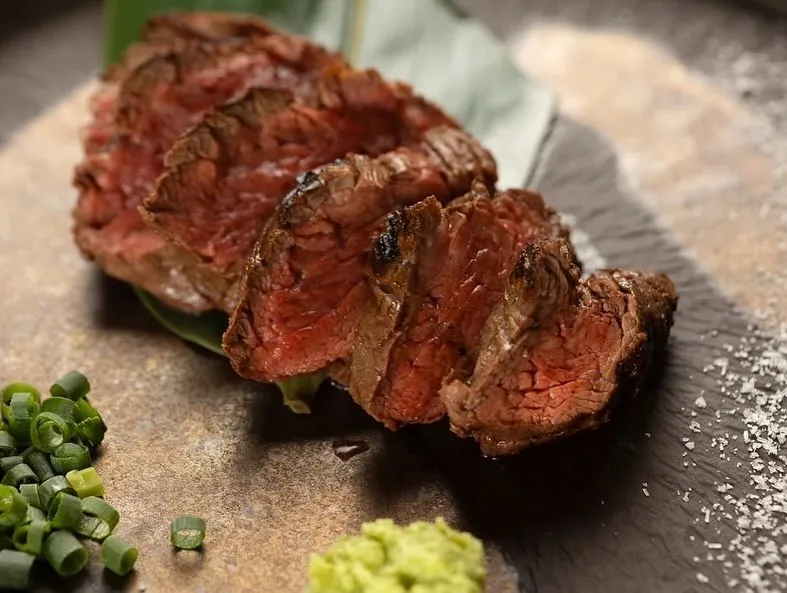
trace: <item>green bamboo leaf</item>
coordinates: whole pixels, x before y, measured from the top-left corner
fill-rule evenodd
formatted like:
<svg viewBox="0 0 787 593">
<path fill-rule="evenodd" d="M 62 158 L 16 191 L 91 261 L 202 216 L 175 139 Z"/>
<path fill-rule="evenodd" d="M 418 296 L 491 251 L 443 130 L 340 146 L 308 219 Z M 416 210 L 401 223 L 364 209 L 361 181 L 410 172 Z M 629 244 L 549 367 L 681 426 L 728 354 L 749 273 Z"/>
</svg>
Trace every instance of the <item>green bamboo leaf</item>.
<svg viewBox="0 0 787 593">
<path fill-rule="evenodd" d="M 537 162 L 542 144 L 552 124 L 555 106 L 552 93 L 524 75 L 512 62 L 505 47 L 477 22 L 463 16 L 446 0 L 107 0 L 106 61 L 112 62 L 120 58 L 128 45 L 136 40 L 144 21 L 154 14 L 168 9 L 233 11 L 261 15 L 282 29 L 308 36 L 329 47 L 342 50 L 351 62 L 361 67 L 375 67 L 388 78 L 408 82 L 455 117 L 490 149 L 498 161 L 501 187 L 519 186 L 528 180 Z M 221 337 L 228 319 L 222 314 L 188 315 L 165 306 L 148 294 L 138 290 L 141 301 L 161 324 L 179 337 L 221 354 Z M 301 393 L 305 382 L 282 387 L 283 394 Z"/>
<path fill-rule="evenodd" d="M 224 356 L 222 345 L 222 336 L 227 327 L 228 319 L 226 314 L 219 312 L 212 312 L 198 316 L 184 313 L 162 303 L 143 289 L 135 286 L 132 288 L 143 305 L 154 318 L 167 330 L 184 340 L 202 347 L 217 354 Z M 295 414 L 310 414 L 313 400 L 319 387 L 326 378 L 325 372 L 318 372 L 308 375 L 300 376 L 276 383 L 282 393 L 283 403 Z"/>
<path fill-rule="evenodd" d="M 200 346 L 212 352 L 224 356 L 222 345 L 222 336 L 228 325 L 228 316 L 222 312 L 211 312 L 200 315 L 192 315 L 177 310 L 164 304 L 144 290 L 135 286 L 133 288 L 138 298 L 151 315 L 166 329 L 182 339 Z"/>
</svg>

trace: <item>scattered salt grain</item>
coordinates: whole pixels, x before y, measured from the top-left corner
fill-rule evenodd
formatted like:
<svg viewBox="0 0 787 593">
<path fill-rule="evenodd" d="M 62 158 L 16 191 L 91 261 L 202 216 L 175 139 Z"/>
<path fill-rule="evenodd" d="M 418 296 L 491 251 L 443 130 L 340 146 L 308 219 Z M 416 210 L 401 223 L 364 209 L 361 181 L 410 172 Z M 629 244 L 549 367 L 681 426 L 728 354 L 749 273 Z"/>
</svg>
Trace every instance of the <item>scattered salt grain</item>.
<svg viewBox="0 0 787 593">
<path fill-rule="evenodd" d="M 701 409 L 705 409 L 707 405 L 706 401 L 702 395 L 700 395 L 695 401 L 695 406 Z"/>
</svg>

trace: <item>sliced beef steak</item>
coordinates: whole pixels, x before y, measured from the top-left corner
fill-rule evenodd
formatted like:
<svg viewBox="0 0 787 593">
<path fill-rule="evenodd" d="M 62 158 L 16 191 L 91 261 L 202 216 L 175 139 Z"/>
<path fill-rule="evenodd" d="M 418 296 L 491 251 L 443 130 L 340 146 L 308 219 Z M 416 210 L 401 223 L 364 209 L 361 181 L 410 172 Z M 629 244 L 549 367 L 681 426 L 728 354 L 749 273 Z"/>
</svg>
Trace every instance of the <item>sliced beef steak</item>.
<svg viewBox="0 0 787 593">
<path fill-rule="evenodd" d="M 245 263 L 271 212 L 294 185 L 297 175 L 353 152 L 376 156 L 400 146 L 418 146 L 428 128 L 457 125 L 437 108 L 414 95 L 408 86 L 387 84 L 376 72 L 336 68 L 325 74 L 318 83 L 314 100 L 295 101 L 291 95 L 253 88 L 243 99 L 208 112 L 202 121 L 179 140 L 166 157 L 167 168 L 154 193 L 144 201 L 142 213 L 149 225 L 165 235 L 189 253 L 198 256 L 199 264 L 191 267 L 191 277 L 196 289 L 218 308 L 231 312 L 236 304 L 237 281 Z"/>
<path fill-rule="evenodd" d="M 110 66 L 102 76 L 104 81 L 118 81 L 140 64 L 156 55 L 182 47 L 189 41 L 213 41 L 222 39 L 269 35 L 280 33 L 266 21 L 255 16 L 223 12 L 200 11 L 196 12 L 184 12 L 174 11 L 153 16 L 144 24 L 140 36 L 141 40 L 131 45 L 127 48 L 122 60 Z"/>
<path fill-rule="evenodd" d="M 337 56 L 300 38 L 280 35 L 267 35 L 238 39 L 224 39 L 208 42 L 190 40 L 181 46 L 144 62 L 120 80 L 117 100 L 105 95 L 93 108 L 99 112 L 91 139 L 86 142 L 86 158 L 76 169 L 75 184 L 81 193 L 74 212 L 76 242 L 86 256 L 96 260 L 106 272 L 120 279 L 143 287 L 168 304 L 187 311 L 196 312 L 212 308 L 211 304 L 195 290 L 182 273 L 195 263 L 191 258 L 168 245 L 164 237 L 145 225 L 137 209 L 142 200 L 154 190 L 156 180 L 163 170 L 163 156 L 177 136 L 199 120 L 206 109 L 235 96 L 252 86 L 261 85 L 293 91 L 296 95 L 313 96 L 323 68 L 344 64 Z"/>
<path fill-rule="evenodd" d="M 470 381 L 455 380 L 442 389 L 440 396 L 445 403 L 453 430 L 458 434 L 477 438 L 485 455 L 497 456 L 514 453 L 529 445 L 549 440 L 597 425 L 605 419 L 615 397 L 621 392 L 636 388 L 645 376 L 654 356 L 666 343 L 678 299 L 674 283 L 665 275 L 615 270 L 601 271 L 582 281 L 572 249 L 564 240 L 545 239 L 533 241 L 525 248 L 511 277 L 503 299 L 488 320 L 480 346 L 481 352 Z"/>
<path fill-rule="evenodd" d="M 492 309 L 502 296 L 509 276 L 526 241 L 541 236 L 568 236 L 568 230 L 560 224 L 557 214 L 546 206 L 540 195 L 526 190 L 509 190 L 492 197 L 486 187 L 477 183 L 468 195 L 442 209 L 436 201 L 417 204 L 389 216 L 387 229 L 379 239 L 373 255 L 371 281 L 373 294 L 359 323 L 352 359 L 350 393 L 371 415 L 391 428 L 406 423 L 436 421 L 446 411 L 437 395 L 444 383 L 454 378 L 468 379 L 477 356 L 481 331 Z"/>
<path fill-rule="evenodd" d="M 314 371 L 349 355 L 353 345 L 355 328 L 368 294 L 365 279 L 371 250 L 389 212 L 432 196 L 444 204 L 466 192 L 477 177 L 490 187 L 497 177 L 492 157 L 472 138 L 460 130 L 444 128 L 428 132 L 421 148 L 403 148 L 376 158 L 354 155 L 306 175 L 303 180 L 284 200 L 257 244 L 241 281 L 238 305 L 224 339 L 224 347 L 236 371 L 243 376 L 263 381 L 270 381 Z"/>
</svg>

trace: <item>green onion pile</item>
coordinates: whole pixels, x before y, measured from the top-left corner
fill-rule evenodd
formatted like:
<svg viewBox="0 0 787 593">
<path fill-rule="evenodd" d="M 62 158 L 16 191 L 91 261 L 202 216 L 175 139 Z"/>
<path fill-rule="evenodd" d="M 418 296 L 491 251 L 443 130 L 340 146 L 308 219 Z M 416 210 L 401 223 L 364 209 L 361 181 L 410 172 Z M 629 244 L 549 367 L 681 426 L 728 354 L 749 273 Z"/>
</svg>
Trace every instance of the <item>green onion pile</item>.
<svg viewBox="0 0 787 593">
<path fill-rule="evenodd" d="M 107 426 L 87 398 L 90 388 L 88 378 L 74 370 L 50 387 L 50 397 L 43 400 L 35 387 L 25 383 L 11 383 L 2 389 L 0 436 L 0 589 L 25 590 L 30 588 L 32 569 L 37 560 L 47 562 L 61 576 L 68 577 L 81 572 L 89 563 L 89 553 L 80 540 L 88 539 L 101 542 L 101 561 L 107 569 L 122 576 L 133 570 L 138 555 L 137 549 L 111 534 L 119 521 L 119 512 L 103 499 L 104 486 L 100 476 L 91 465 L 91 453 L 103 440 Z"/>
</svg>

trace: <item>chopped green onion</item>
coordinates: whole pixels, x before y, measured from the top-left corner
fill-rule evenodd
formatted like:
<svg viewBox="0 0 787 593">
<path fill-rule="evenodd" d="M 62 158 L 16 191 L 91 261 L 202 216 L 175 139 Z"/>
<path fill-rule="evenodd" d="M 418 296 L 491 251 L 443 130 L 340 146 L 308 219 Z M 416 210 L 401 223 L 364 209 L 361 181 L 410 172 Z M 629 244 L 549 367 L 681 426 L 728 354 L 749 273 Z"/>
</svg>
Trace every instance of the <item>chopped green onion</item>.
<svg viewBox="0 0 787 593">
<path fill-rule="evenodd" d="M 50 397 L 41 403 L 41 412 L 47 412 L 52 413 L 71 423 L 76 421 L 75 415 L 76 411 L 76 403 L 69 399 L 61 397 Z"/>
<path fill-rule="evenodd" d="M 187 515 L 178 517 L 171 523 L 171 543 L 175 548 L 189 550 L 199 548 L 202 544 L 204 540 L 206 532 L 206 526 L 205 521 L 197 517 Z"/>
<path fill-rule="evenodd" d="M 41 509 L 41 505 L 39 493 L 39 485 L 35 483 L 23 484 L 18 487 L 20 493 L 27 501 L 30 506 Z"/>
<path fill-rule="evenodd" d="M 6 404 L 10 403 L 12 396 L 17 393 L 30 394 L 34 396 L 37 402 L 40 402 L 40 393 L 38 389 L 28 383 L 22 382 L 15 382 L 7 385 L 2 389 L 2 403 Z"/>
<path fill-rule="evenodd" d="M 81 536 L 98 541 L 102 541 L 111 534 L 111 529 L 107 523 L 97 517 L 82 514 L 77 524 L 73 529 L 74 533 Z"/>
<path fill-rule="evenodd" d="M 89 467 L 81 470 L 72 470 L 66 474 L 66 478 L 77 493 L 80 498 L 84 498 L 90 496 L 103 496 L 104 492 L 104 483 L 94 467 Z"/>
<path fill-rule="evenodd" d="M 115 508 L 104 500 L 95 496 L 88 496 L 82 500 L 82 511 L 85 515 L 97 517 L 109 525 L 110 530 L 114 530 L 120 519 L 120 514 Z"/>
<path fill-rule="evenodd" d="M 57 494 L 48 509 L 47 518 L 53 528 L 64 529 L 71 529 L 77 524 L 81 515 L 81 502 L 79 498 L 64 492 Z"/>
<path fill-rule="evenodd" d="M 36 520 L 46 521 L 46 515 L 41 509 L 28 505 L 27 512 L 26 514 L 25 523 L 29 523 Z"/>
<path fill-rule="evenodd" d="M 74 434 L 74 430 L 71 424 L 56 413 L 46 411 L 42 411 L 33 420 L 30 427 L 30 436 L 34 446 L 41 451 L 50 453 L 63 443 L 71 439 Z"/>
<path fill-rule="evenodd" d="M 84 469 L 90 466 L 90 455 L 87 447 L 74 443 L 62 443 L 50 457 L 53 469 L 62 475 L 74 470 Z"/>
<path fill-rule="evenodd" d="M 80 437 L 89 443 L 93 447 L 97 446 L 102 442 L 107 429 L 101 418 L 87 418 L 77 424 L 77 431 Z"/>
<path fill-rule="evenodd" d="M 15 439 L 9 432 L 5 431 L 0 431 L 0 458 L 5 457 L 12 456 L 16 455 L 17 451 L 17 444 Z"/>
<path fill-rule="evenodd" d="M 38 450 L 34 450 L 25 456 L 24 457 L 26 462 L 36 474 L 42 483 L 56 475 L 50 464 L 46 454 Z"/>
<path fill-rule="evenodd" d="M 75 401 L 85 397 L 89 393 L 91 388 L 87 377 L 78 371 L 74 370 L 66 374 L 50 387 L 50 394 L 53 396 L 67 398 Z"/>
<path fill-rule="evenodd" d="M 12 396 L 10 403 L 3 409 L 3 415 L 6 420 L 8 427 L 8 432 L 13 435 L 16 440 L 21 443 L 25 443 L 29 442 L 30 425 L 32 420 L 39 412 L 40 406 L 35 396 L 29 393 L 17 393 Z"/>
<path fill-rule="evenodd" d="M 49 535 L 46 539 L 43 546 L 43 556 L 59 575 L 66 577 L 75 575 L 85 568 L 89 560 L 89 556 L 88 552 L 76 538 L 70 533 L 66 531 L 56 531 Z"/>
<path fill-rule="evenodd" d="M 26 516 L 28 504 L 24 497 L 13 487 L 6 485 L 0 485 L 0 529 L 10 527 L 14 527 L 24 522 Z"/>
<path fill-rule="evenodd" d="M 24 458 L 18 454 L 14 456 L 0 458 L 0 472 L 6 472 L 11 469 L 11 468 L 24 462 Z"/>
<path fill-rule="evenodd" d="M 49 506 L 54 500 L 58 493 L 64 492 L 69 494 L 76 495 L 76 493 L 68 481 L 64 476 L 54 476 L 42 483 L 39 488 L 39 495 L 42 509 L 47 510 Z"/>
<path fill-rule="evenodd" d="M 117 510 L 101 498 L 91 496 L 82 500 L 82 516 L 78 525 L 74 530 L 77 533 L 86 537 L 99 541 L 103 540 L 110 535 L 119 522 L 120 516 Z"/>
<path fill-rule="evenodd" d="M 16 465 L 7 471 L 2 481 L 2 484 L 13 486 L 17 488 L 23 484 L 30 484 L 38 482 L 38 478 L 31 468 L 26 464 L 22 463 L 17 465 Z"/>
<path fill-rule="evenodd" d="M 138 550 L 134 547 L 120 538 L 115 536 L 109 536 L 103 543 L 101 547 L 101 560 L 107 569 L 120 576 L 124 576 L 132 570 L 138 558 Z"/>
<path fill-rule="evenodd" d="M 30 588 L 32 567 L 35 560 L 34 556 L 14 550 L 5 550 L 0 551 L 0 589 L 9 590 L 27 590 Z"/>
<path fill-rule="evenodd" d="M 15 547 L 22 552 L 38 556 L 41 554 L 44 541 L 51 528 L 50 524 L 43 520 L 34 520 L 28 524 L 17 527 L 13 535 L 12 540 Z"/>
</svg>

